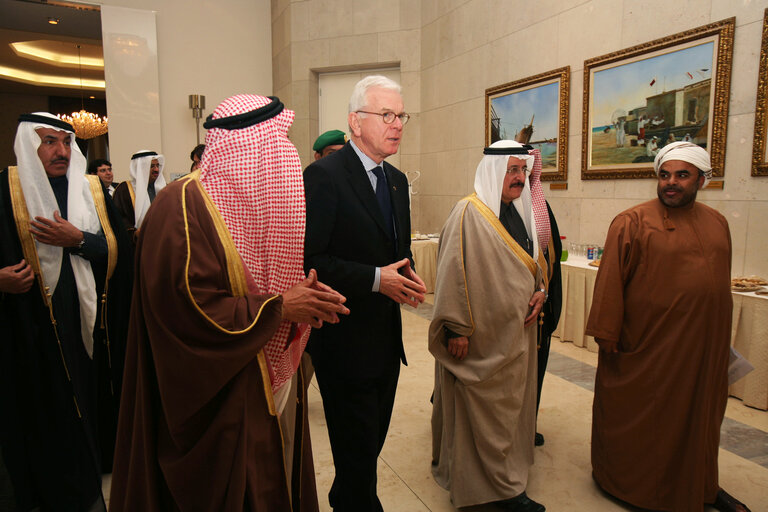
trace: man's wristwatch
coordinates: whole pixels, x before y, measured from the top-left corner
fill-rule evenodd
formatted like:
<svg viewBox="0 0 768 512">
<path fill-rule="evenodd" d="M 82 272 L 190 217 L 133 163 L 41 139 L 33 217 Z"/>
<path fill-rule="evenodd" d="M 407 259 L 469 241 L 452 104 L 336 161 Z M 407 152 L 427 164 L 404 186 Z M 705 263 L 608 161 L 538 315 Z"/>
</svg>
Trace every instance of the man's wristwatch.
<svg viewBox="0 0 768 512">
<path fill-rule="evenodd" d="M 85 242 L 85 238 L 83 234 L 83 237 L 79 243 L 74 247 L 77 252 L 81 252 L 83 248 Z"/>
<path fill-rule="evenodd" d="M 539 288 L 537 291 L 544 293 L 545 297 L 545 301 L 548 300 L 548 294 L 545 288 Z"/>
</svg>

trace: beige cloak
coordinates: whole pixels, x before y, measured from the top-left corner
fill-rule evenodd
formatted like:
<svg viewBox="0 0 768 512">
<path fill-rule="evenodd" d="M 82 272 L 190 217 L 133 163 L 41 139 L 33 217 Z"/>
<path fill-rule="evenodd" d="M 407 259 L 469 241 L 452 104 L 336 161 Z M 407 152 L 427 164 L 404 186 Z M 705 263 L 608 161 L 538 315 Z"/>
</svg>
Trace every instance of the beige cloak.
<svg viewBox="0 0 768 512">
<path fill-rule="evenodd" d="M 433 475 L 439 484 L 450 491 L 453 504 L 460 507 L 512 498 L 526 490 L 529 466 L 533 463 L 536 396 L 536 326 L 522 327 L 529 308 L 528 304 L 541 278 L 540 268 L 513 239 L 490 209 L 473 194 L 459 202 L 453 209 L 441 233 L 436 282 L 434 314 L 429 333 L 429 349 L 436 359 L 434 402 L 432 420 L 433 442 Z M 444 328 L 469 338 L 468 356 L 463 360 L 454 359 L 448 351 Z"/>
</svg>

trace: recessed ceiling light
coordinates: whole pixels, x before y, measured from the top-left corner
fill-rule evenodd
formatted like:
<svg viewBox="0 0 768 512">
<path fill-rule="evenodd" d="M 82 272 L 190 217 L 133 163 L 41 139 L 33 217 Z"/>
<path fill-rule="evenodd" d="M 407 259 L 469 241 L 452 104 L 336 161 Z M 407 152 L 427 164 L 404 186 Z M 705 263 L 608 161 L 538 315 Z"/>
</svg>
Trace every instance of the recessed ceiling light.
<svg viewBox="0 0 768 512">
<path fill-rule="evenodd" d="M 60 18 L 48 17 L 47 20 L 49 24 L 54 25 L 58 25 L 60 21 Z"/>
</svg>

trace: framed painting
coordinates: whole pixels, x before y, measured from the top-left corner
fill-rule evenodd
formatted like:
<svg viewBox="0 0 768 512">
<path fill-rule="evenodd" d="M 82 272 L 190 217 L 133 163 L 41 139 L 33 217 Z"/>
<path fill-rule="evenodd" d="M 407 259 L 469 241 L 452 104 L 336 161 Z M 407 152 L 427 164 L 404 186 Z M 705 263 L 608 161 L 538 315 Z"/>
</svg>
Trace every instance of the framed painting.
<svg viewBox="0 0 768 512">
<path fill-rule="evenodd" d="M 726 136 L 735 18 L 731 18 L 585 61 L 584 68 L 584 102 L 582 129 L 582 179 L 602 179 L 655 177 L 652 160 L 663 146 L 674 141 L 690 141 L 709 151 L 715 176 L 722 177 L 725 158 Z"/>
<path fill-rule="evenodd" d="M 541 151 L 543 168 L 541 177 L 542 181 L 567 181 L 568 123 L 570 67 L 564 67 L 487 89 L 485 93 L 485 140 L 487 146 L 501 139 L 511 139 L 534 146 Z"/>
<path fill-rule="evenodd" d="M 768 7 L 764 13 L 758 80 L 753 149 L 752 168 L 751 176 L 768 176 Z"/>
</svg>

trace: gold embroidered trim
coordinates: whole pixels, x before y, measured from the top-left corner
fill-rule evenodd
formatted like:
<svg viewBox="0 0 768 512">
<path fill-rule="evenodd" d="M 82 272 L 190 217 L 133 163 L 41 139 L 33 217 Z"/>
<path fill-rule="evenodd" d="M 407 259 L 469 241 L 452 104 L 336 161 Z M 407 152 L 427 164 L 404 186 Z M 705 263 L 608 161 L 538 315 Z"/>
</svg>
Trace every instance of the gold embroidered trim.
<svg viewBox="0 0 768 512">
<path fill-rule="evenodd" d="M 548 265 L 543 251 L 539 247 L 538 260 L 537 265 L 541 270 L 542 277 L 544 286 L 542 287 L 548 292 L 548 288 L 550 276 L 548 272 Z"/>
<path fill-rule="evenodd" d="M 497 216 L 477 197 L 476 192 L 471 195 L 464 198 L 472 203 L 476 208 L 502 238 L 512 251 L 526 266 L 534 277 L 536 277 L 537 263 L 514 239 L 507 231 L 502 224 Z"/>
<path fill-rule="evenodd" d="M 9 187 L 14 218 L 21 246 L 25 261 L 31 266 L 34 273 L 36 275 L 41 294 L 45 305 L 50 306 L 50 297 L 46 290 L 36 246 L 30 230 L 30 221 L 29 214 L 21 185 L 17 167 L 11 165 L 8 170 Z"/>
<path fill-rule="evenodd" d="M 107 352 L 107 360 L 110 371 L 112 367 L 111 347 L 107 317 L 107 302 L 109 281 L 114 273 L 116 267 L 118 256 L 118 247 L 116 237 L 110 223 L 106 207 L 106 203 L 100 179 L 94 175 L 85 175 L 88 181 L 96 212 L 107 242 L 108 251 L 107 270 L 101 298 L 101 312 L 100 327 L 104 329 Z M 114 383 L 110 377 L 110 391 L 114 396 Z"/>
<path fill-rule="evenodd" d="M 236 296 L 244 296 L 247 292 L 247 285 L 242 260 L 223 218 L 218 211 L 212 200 L 198 179 L 193 177 L 187 182 L 194 182 L 203 197 L 205 205 L 214 223 L 215 228 L 224 249 L 227 262 L 227 269 L 230 282 L 232 286 L 232 293 Z"/>
<path fill-rule="evenodd" d="M 31 266 L 37 278 L 44 304 L 48 309 L 51 322 L 57 342 L 62 363 L 69 385 L 73 385 L 64 354 L 51 301 L 52 295 L 45 286 L 38 255 L 34 240 L 31 234 L 29 214 L 16 166 L 10 166 L 8 170 L 9 174 L 9 188 L 14 218 L 25 261 Z M 73 392 L 72 397 L 78 418 L 82 418 L 74 388 L 71 388 Z"/>
<path fill-rule="evenodd" d="M 464 283 L 464 288 L 468 311 L 469 312 L 470 322 L 472 326 L 472 330 L 467 337 L 471 336 L 474 332 L 475 328 L 468 291 L 464 252 L 464 236 L 463 228 L 464 216 L 469 203 L 467 203 L 462 211 L 459 228 L 460 240 L 460 251 L 462 271 Z"/>
<path fill-rule="evenodd" d="M 85 175 L 88 180 L 96 211 L 103 231 L 106 238 L 108 249 L 108 261 L 105 288 L 105 294 L 107 283 L 112 276 L 116 267 L 118 255 L 118 251 L 117 240 L 111 226 L 106 208 L 106 204 L 102 190 L 101 182 L 98 176 L 90 175 Z"/>
<path fill-rule="evenodd" d="M 135 211 L 135 193 L 132 185 L 130 181 L 126 180 L 125 183 L 128 189 L 131 200 L 132 205 Z"/>
<path fill-rule="evenodd" d="M 186 198 L 186 190 L 191 183 L 195 183 L 202 196 L 216 228 L 221 243 L 225 251 L 227 262 L 227 271 L 233 296 L 244 296 L 247 291 L 247 284 L 243 264 L 232 238 L 223 219 L 196 176 L 190 175 L 185 180 L 181 188 L 183 213 L 186 242 L 185 284 L 188 296 L 195 309 L 212 325 L 219 330 L 227 334 L 237 335 L 248 332 L 257 324 L 263 311 L 267 304 L 276 299 L 278 295 L 269 298 L 261 306 L 252 323 L 243 330 L 230 330 L 220 325 L 206 314 L 198 304 L 193 296 L 189 280 L 189 270 L 191 259 L 191 246 Z M 276 409 L 266 359 L 262 349 L 257 356 L 258 363 L 261 369 L 265 395 L 268 403 L 270 415 L 276 416 Z"/>
</svg>

